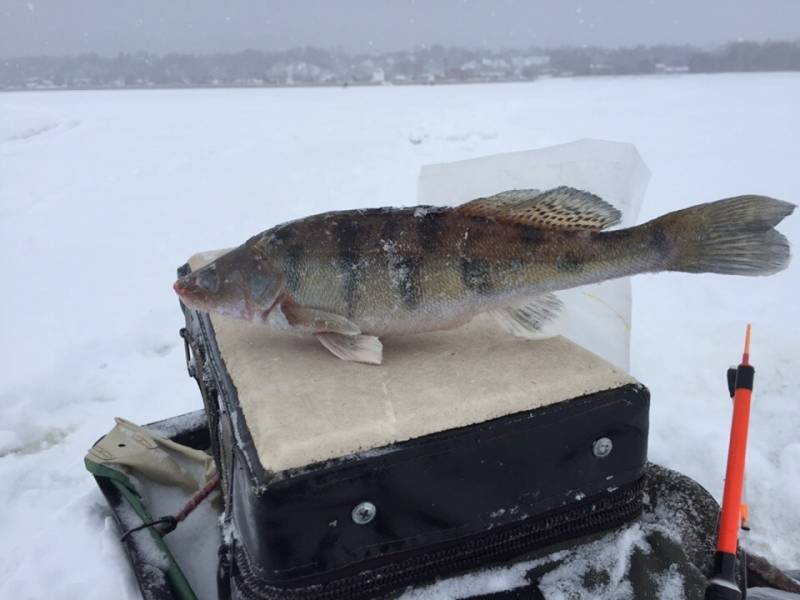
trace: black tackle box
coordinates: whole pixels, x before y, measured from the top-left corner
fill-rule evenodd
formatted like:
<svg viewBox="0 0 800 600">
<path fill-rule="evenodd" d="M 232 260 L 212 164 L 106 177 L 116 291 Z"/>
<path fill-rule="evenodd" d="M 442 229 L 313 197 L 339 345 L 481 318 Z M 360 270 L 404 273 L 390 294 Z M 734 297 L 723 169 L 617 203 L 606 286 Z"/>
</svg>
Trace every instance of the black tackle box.
<svg viewBox="0 0 800 600">
<path fill-rule="evenodd" d="M 330 355 L 313 340 L 273 332 L 260 326 L 184 308 L 187 363 L 202 393 L 224 493 L 223 544 L 220 554 L 220 597 L 259 599 L 356 599 L 391 596 L 407 586 L 510 559 L 551 544 L 621 525 L 640 514 L 647 446 L 649 393 L 643 385 L 588 351 L 560 337 L 534 342 L 513 338 L 482 318 L 457 330 L 386 340 L 383 366 L 346 363 Z M 210 257 L 196 256 L 178 272 L 183 274 Z"/>
</svg>

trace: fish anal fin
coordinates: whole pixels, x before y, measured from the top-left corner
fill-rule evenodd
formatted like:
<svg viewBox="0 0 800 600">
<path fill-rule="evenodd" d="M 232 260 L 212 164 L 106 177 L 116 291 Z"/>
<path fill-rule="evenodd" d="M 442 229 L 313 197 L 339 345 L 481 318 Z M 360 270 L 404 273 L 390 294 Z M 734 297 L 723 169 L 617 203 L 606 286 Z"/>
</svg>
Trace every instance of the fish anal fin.
<svg viewBox="0 0 800 600">
<path fill-rule="evenodd" d="M 377 337 L 365 335 L 346 335 L 335 333 L 319 333 L 315 336 L 324 347 L 337 357 L 343 360 L 378 365 L 382 363 L 382 344 Z"/>
<path fill-rule="evenodd" d="M 353 336 L 361 333 L 360 328 L 346 317 L 317 309 L 288 304 L 282 304 L 280 308 L 288 323 L 293 329 L 315 333 L 333 333 Z"/>
<path fill-rule="evenodd" d="M 554 294 L 547 294 L 528 299 L 520 303 L 491 311 L 491 315 L 495 318 L 504 329 L 516 336 L 528 339 L 543 339 L 560 334 L 560 321 L 564 313 L 564 305 Z"/>
<path fill-rule="evenodd" d="M 457 207 L 455 211 L 466 215 L 488 217 L 501 221 L 542 228 L 577 230 L 600 230 L 618 223 L 622 217 L 620 211 L 594 194 L 566 186 L 562 186 L 543 192 L 536 190 L 509 190 L 489 197 L 477 199 Z"/>
</svg>

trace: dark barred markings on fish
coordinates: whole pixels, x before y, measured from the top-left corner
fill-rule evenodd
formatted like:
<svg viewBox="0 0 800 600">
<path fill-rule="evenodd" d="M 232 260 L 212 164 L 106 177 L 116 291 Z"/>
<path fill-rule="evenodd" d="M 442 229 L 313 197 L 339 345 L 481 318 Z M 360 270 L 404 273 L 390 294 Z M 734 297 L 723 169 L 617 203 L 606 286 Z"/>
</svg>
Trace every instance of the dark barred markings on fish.
<svg viewBox="0 0 800 600">
<path fill-rule="evenodd" d="M 619 230 L 603 231 L 620 220 L 620 212 L 593 194 L 565 187 L 547 191 L 513 190 L 454 207 L 424 207 L 352 210 L 325 213 L 282 224 L 255 236 L 208 265 L 177 280 L 174 288 L 188 306 L 315 335 L 322 344 L 342 359 L 380 364 L 383 348 L 376 336 L 448 329 L 462 324 L 481 312 L 491 312 L 512 334 L 533 338 L 539 337 L 546 322 L 557 315 L 560 304 L 551 292 L 638 273 L 663 271 L 708 272 L 747 275 L 765 275 L 781 271 L 789 262 L 789 242 L 773 228 L 795 208 L 793 204 L 762 196 L 741 196 L 679 210 L 638 226 Z"/>
</svg>

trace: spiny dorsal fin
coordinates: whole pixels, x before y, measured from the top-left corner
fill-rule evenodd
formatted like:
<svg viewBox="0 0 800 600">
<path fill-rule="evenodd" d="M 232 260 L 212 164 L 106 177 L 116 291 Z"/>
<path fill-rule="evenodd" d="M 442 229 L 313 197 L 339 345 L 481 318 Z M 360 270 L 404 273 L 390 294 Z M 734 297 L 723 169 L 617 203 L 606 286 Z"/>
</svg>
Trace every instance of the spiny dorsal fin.
<svg viewBox="0 0 800 600">
<path fill-rule="evenodd" d="M 622 219 L 620 211 L 592 193 L 564 186 L 543 192 L 536 190 L 509 190 L 490 197 L 476 199 L 457 207 L 455 211 L 474 216 L 490 217 L 499 221 L 510 222 L 540 228 L 601 230 L 617 223 Z"/>
</svg>

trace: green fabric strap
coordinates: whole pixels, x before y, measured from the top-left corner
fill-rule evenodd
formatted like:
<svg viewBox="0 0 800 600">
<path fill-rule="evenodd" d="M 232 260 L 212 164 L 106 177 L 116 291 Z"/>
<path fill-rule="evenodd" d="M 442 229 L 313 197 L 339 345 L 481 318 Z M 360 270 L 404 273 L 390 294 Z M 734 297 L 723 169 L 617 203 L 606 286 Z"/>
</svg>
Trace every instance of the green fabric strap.
<svg viewBox="0 0 800 600">
<path fill-rule="evenodd" d="M 124 473 L 89 460 L 85 459 L 85 468 L 96 477 L 101 477 L 109 480 L 120 493 L 137 515 L 141 518 L 143 523 L 153 521 L 153 517 L 148 512 L 140 497 Z M 177 599 L 182 600 L 198 600 L 185 576 L 161 535 L 152 526 L 148 529 L 158 547 L 163 551 L 167 558 L 170 566 L 165 573 L 168 581 Z"/>
</svg>

